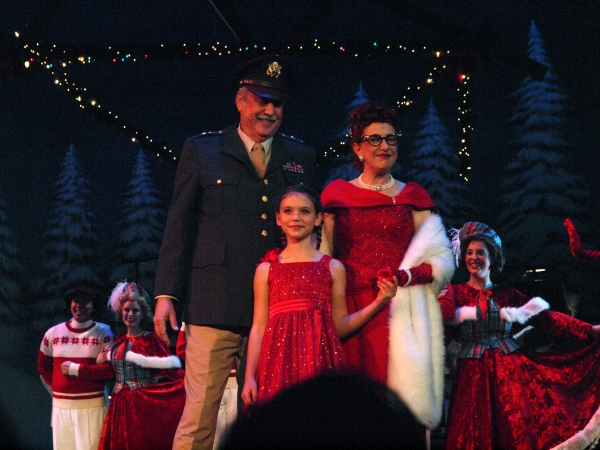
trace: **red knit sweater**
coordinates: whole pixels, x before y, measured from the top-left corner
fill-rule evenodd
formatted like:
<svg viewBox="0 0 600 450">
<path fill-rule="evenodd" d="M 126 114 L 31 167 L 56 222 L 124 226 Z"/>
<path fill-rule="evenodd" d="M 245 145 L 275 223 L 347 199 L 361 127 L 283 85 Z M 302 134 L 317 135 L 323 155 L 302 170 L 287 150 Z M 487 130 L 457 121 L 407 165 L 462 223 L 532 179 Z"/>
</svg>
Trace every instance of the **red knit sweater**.
<svg viewBox="0 0 600 450">
<path fill-rule="evenodd" d="M 38 355 L 38 370 L 44 381 L 52 388 L 53 406 L 63 408 L 74 408 L 79 409 L 96 407 L 104 405 L 104 382 L 82 380 L 77 377 L 63 376 L 60 366 L 65 361 L 79 363 L 96 364 L 96 358 L 101 351 L 110 349 L 113 342 L 113 335 L 108 326 L 104 324 L 92 322 L 90 326 L 82 329 L 73 328 L 70 321 L 53 326 L 46 332 L 42 341 Z"/>
</svg>

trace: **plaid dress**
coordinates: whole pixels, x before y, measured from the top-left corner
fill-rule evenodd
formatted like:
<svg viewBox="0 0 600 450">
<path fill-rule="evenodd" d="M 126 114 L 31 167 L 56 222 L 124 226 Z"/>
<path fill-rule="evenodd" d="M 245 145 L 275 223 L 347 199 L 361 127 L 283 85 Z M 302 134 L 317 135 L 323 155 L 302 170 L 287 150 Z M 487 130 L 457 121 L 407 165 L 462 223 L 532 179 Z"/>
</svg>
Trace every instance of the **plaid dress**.
<svg viewBox="0 0 600 450">
<path fill-rule="evenodd" d="M 481 358 L 485 350 L 495 348 L 499 349 L 506 354 L 516 350 L 521 347 L 516 340 L 511 336 L 512 323 L 501 320 L 500 313 L 500 308 L 490 295 L 486 295 L 484 290 L 484 296 L 479 295 L 479 300 L 487 301 L 487 311 L 482 313 L 482 308 L 478 304 L 478 318 L 485 314 L 485 320 L 469 321 L 462 322 L 459 326 L 461 347 L 457 357 L 460 358 Z"/>
</svg>

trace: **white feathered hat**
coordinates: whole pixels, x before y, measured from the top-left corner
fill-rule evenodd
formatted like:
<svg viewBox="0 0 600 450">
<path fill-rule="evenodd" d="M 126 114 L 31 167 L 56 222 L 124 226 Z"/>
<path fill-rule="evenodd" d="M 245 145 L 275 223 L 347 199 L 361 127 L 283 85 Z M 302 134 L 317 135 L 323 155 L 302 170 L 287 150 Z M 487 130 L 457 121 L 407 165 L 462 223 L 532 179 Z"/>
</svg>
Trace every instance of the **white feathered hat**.
<svg viewBox="0 0 600 450">
<path fill-rule="evenodd" d="M 148 306 L 146 317 L 153 319 L 151 308 L 152 302 L 150 296 L 142 286 L 134 282 L 129 282 L 125 281 L 119 282 L 113 290 L 109 298 L 107 306 L 112 309 L 115 315 L 119 315 L 120 307 L 120 301 L 125 295 L 129 301 L 136 300 L 143 302 Z"/>
</svg>

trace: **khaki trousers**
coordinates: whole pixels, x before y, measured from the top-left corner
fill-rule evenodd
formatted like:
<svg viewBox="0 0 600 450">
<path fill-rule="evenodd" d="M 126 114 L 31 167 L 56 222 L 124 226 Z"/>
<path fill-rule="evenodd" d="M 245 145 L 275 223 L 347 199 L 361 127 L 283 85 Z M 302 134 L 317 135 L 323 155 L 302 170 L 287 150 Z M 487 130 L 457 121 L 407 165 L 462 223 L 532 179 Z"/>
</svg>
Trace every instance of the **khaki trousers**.
<svg viewBox="0 0 600 450">
<path fill-rule="evenodd" d="M 240 395 L 242 390 L 245 367 L 245 356 L 247 344 L 247 336 L 228 330 L 204 326 L 191 325 L 186 323 L 186 342 L 185 379 L 186 401 L 182 417 L 178 426 L 173 443 L 173 450 L 213 449 L 217 419 L 222 396 L 234 361 L 237 366 L 237 377 Z"/>
</svg>

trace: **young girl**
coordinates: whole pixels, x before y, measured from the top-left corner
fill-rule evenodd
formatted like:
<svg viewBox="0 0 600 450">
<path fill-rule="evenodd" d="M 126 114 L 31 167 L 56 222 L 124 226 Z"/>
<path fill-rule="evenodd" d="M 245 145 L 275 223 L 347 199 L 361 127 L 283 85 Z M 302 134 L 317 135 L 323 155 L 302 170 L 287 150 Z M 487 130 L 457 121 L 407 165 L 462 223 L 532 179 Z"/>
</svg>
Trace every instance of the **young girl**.
<svg viewBox="0 0 600 450">
<path fill-rule="evenodd" d="M 281 227 L 286 247 L 281 251 L 270 251 L 257 267 L 254 280 L 254 316 L 249 338 L 245 379 L 242 397 L 246 405 L 267 400 L 283 389 L 318 374 L 345 366 L 345 361 L 340 340 L 357 330 L 373 317 L 396 293 L 398 283 L 396 277 L 378 280 L 377 285 L 379 292 L 374 301 L 363 309 L 348 316 L 345 299 L 346 275 L 344 266 L 337 260 L 319 251 L 322 208 L 317 195 L 303 185 L 289 186 L 280 199 L 276 219 L 277 224 Z M 313 234 L 316 230 L 316 249 L 313 243 Z"/>
</svg>

